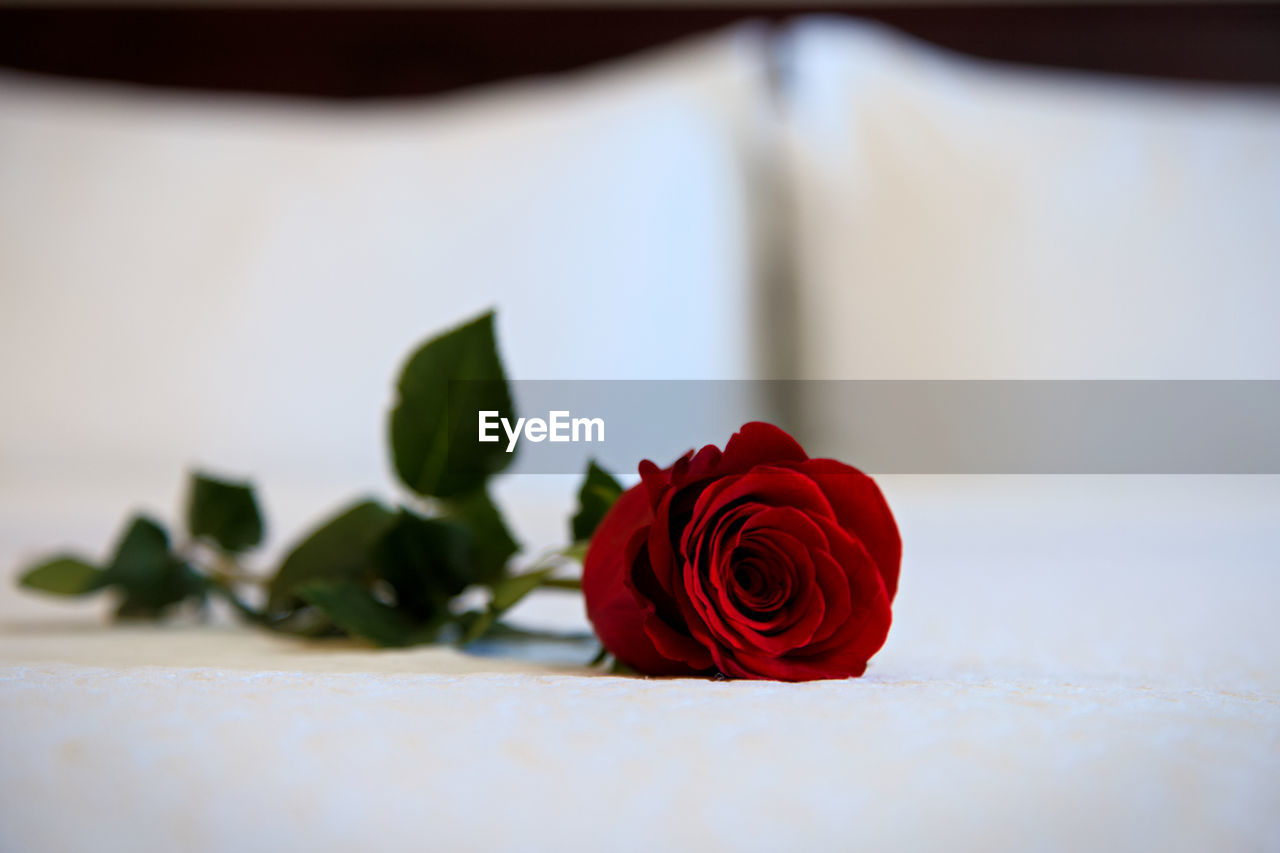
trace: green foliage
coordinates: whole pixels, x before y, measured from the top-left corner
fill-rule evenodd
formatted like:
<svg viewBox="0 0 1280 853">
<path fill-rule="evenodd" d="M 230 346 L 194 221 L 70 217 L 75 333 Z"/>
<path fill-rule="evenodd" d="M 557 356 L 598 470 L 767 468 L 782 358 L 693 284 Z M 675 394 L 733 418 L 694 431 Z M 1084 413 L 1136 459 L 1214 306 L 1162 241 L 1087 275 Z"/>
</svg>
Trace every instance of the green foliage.
<svg viewBox="0 0 1280 853">
<path fill-rule="evenodd" d="M 158 522 L 141 515 L 133 518 L 120 540 L 110 564 L 106 570 L 106 583 L 116 588 L 122 595 L 116 611 L 117 619 L 153 619 L 161 617 L 171 608 L 187 599 L 203 604 L 206 591 L 205 579 L 181 557 L 171 551 L 167 533 Z"/>
<path fill-rule="evenodd" d="M 199 472 L 192 475 L 187 517 L 188 529 L 192 537 L 206 537 L 227 553 L 240 553 L 260 545 L 264 534 L 263 521 L 251 484 L 221 480 Z"/>
<path fill-rule="evenodd" d="M 477 412 L 498 411 L 501 417 L 514 418 L 514 410 L 494 337 L 494 315 L 489 313 L 429 341 L 414 353 L 405 364 L 398 383 L 398 401 L 390 416 L 390 439 L 393 465 L 402 482 L 416 494 L 445 498 L 459 496 L 482 489 L 488 477 L 509 465 L 515 455 L 507 452 L 502 442 L 482 443 L 477 440 Z"/>
<path fill-rule="evenodd" d="M 552 578 L 553 565 L 540 565 L 521 575 L 511 575 L 507 565 L 520 548 L 490 496 L 487 480 L 512 461 L 503 444 L 476 442 L 476 412 L 489 409 L 514 419 L 513 407 L 494 338 L 494 321 L 491 312 L 427 342 L 404 365 L 390 422 L 391 459 L 400 478 L 413 492 L 428 499 L 426 508 L 392 507 L 375 500 L 360 500 L 327 518 L 292 546 L 273 574 L 265 577 L 245 573 L 236 560 L 264 542 L 264 518 L 251 485 L 196 472 L 191 475 L 186 510 L 186 538 L 175 548 L 165 528 L 148 516 L 134 516 L 126 526 L 110 559 L 103 566 L 70 554 L 57 555 L 28 569 L 19 580 L 25 588 L 70 597 L 109 588 L 118 598 L 117 618 L 161 618 L 183 603 L 203 604 L 209 595 L 222 596 L 247 620 L 273 629 L 308 636 L 349 635 L 383 646 L 402 646 L 451 638 L 464 644 L 491 631 L 513 631 L 498 620 L 509 609 L 538 587 L 574 589 L 576 581 Z M 593 465 L 581 497 L 583 506 L 574 522 L 575 533 L 593 528 L 620 491 L 613 479 Z M 482 610 L 460 611 L 457 597 L 475 588 L 488 588 L 490 604 Z M 241 595 L 243 586 L 258 586 L 257 595 Z"/>
<path fill-rule="evenodd" d="M 443 628 L 457 621 L 449 606 L 458 595 L 473 585 L 499 582 L 514 546 L 495 506 L 478 498 L 464 505 L 465 512 L 438 518 L 425 517 L 408 508 L 392 511 L 372 501 L 360 503 L 326 522 L 291 551 L 271 584 L 270 608 L 283 628 L 298 625 L 305 634 L 317 632 L 316 618 L 285 622 L 305 607 L 315 608 L 337 630 L 381 645 L 394 646 L 433 641 Z"/>
<path fill-rule="evenodd" d="M 554 569 L 549 567 L 509 577 L 494 585 L 491 607 L 498 615 L 513 607 L 551 575 Z"/>
<path fill-rule="evenodd" d="M 400 610 L 377 600 L 370 590 L 356 582 L 340 581 L 314 581 L 303 585 L 297 590 L 304 600 L 322 612 L 335 625 L 349 635 L 363 638 L 379 646 L 389 647 L 404 646 L 435 640 L 435 627 L 434 623 L 418 623 Z"/>
<path fill-rule="evenodd" d="M 584 542 L 589 540 L 599 524 L 624 490 L 622 486 L 593 460 L 590 463 L 578 496 L 579 500 L 579 510 L 570 523 L 573 542 Z"/>
<path fill-rule="evenodd" d="M 470 535 L 470 559 L 474 567 L 476 582 L 488 584 L 496 581 L 504 575 L 509 560 L 521 547 L 509 530 L 498 508 L 483 489 L 447 502 L 446 517 L 467 530 Z"/>
<path fill-rule="evenodd" d="M 106 572 L 72 555 L 60 555 L 27 570 L 19 580 L 20 585 L 35 590 L 52 594 L 68 596 L 83 595 L 100 589 L 106 582 Z"/>
<path fill-rule="evenodd" d="M 421 517 L 403 507 L 396 520 L 375 546 L 374 560 L 381 576 L 394 591 L 397 603 L 403 610 L 419 619 L 431 619 L 446 611 L 449 601 L 477 580 L 477 568 L 472 558 L 472 536 L 466 528 L 448 521 Z"/>
<path fill-rule="evenodd" d="M 184 602 L 203 604 L 208 588 L 207 579 L 193 568 L 185 559 L 171 550 L 167 533 L 158 523 L 148 517 L 139 515 L 132 518 L 122 534 L 112 557 L 105 567 L 99 567 L 77 556 L 62 555 L 43 562 L 26 571 L 18 581 L 24 587 L 55 595 L 78 596 L 108 588 L 114 591 L 118 600 L 115 616 L 122 619 L 157 619 Z"/>
<path fill-rule="evenodd" d="M 376 576 L 376 566 L 373 559 L 374 546 L 395 522 L 396 514 L 375 501 L 366 500 L 349 507 L 324 522 L 291 550 L 268 586 L 268 610 L 273 613 L 291 611 L 298 606 L 297 588 L 314 581 L 372 581 Z"/>
</svg>

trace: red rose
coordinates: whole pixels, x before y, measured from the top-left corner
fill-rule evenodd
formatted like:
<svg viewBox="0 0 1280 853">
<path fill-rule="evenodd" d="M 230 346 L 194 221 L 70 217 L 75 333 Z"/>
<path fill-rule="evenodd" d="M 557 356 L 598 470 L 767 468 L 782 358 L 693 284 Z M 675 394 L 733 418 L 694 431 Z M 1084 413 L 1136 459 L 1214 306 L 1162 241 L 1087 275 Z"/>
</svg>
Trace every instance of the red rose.
<svg viewBox="0 0 1280 853">
<path fill-rule="evenodd" d="M 646 459 L 638 468 L 643 481 L 620 497 L 594 534 L 584 561 L 583 589 L 588 615 L 604 646 L 622 662 L 645 674 L 712 674 L 793 681 L 859 676 L 887 638 L 901 557 L 901 543 L 894 518 L 873 479 L 834 459 L 811 459 L 786 431 L 753 421 L 731 437 L 723 453 L 711 444 L 662 470 Z"/>
</svg>

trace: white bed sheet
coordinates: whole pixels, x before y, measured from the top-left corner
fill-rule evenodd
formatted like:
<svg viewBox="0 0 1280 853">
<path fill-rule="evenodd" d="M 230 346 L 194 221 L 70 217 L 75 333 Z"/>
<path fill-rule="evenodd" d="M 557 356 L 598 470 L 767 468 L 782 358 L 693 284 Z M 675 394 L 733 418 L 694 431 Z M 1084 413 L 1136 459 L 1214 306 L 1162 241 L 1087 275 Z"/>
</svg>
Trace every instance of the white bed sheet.
<svg viewBox="0 0 1280 853">
<path fill-rule="evenodd" d="M 864 679 L 801 685 L 607 677 L 522 661 L 471 657 L 440 648 L 376 653 L 351 645 L 323 648 L 229 627 L 105 628 L 86 610 L 37 608 L 7 589 L 0 645 L 0 850 L 692 849 L 1276 849 L 1280 832 L 1280 581 L 1280 477 L 895 477 L 882 480 L 903 528 L 906 553 L 894 632 Z M 539 511 L 555 481 L 532 478 L 507 487 L 526 531 L 551 521 Z M 524 609 L 525 620 L 581 625 L 577 606 L 550 595 Z M 5 557 L 14 557 L 15 526 L 4 529 Z"/>
</svg>

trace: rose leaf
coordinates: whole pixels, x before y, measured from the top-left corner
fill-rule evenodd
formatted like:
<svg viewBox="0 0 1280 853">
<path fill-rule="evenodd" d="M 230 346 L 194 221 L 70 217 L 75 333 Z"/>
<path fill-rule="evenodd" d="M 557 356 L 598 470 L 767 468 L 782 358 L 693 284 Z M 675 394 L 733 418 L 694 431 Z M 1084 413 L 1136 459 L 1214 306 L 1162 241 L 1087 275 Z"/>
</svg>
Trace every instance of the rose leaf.
<svg viewBox="0 0 1280 853">
<path fill-rule="evenodd" d="M 473 581 L 480 583 L 491 583 L 504 576 L 508 560 L 520 550 L 520 546 L 511 533 L 496 505 L 484 490 L 478 490 L 448 502 L 446 506 L 446 517 L 465 528 L 471 536 L 470 557 L 474 570 Z"/>
<path fill-rule="evenodd" d="M 497 412 L 499 417 L 514 420 L 514 409 L 496 344 L 492 311 L 425 343 L 405 363 L 398 382 L 398 398 L 390 417 L 390 444 L 395 471 L 406 486 L 418 494 L 446 498 L 477 490 L 495 473 L 510 465 L 515 453 L 508 453 L 504 442 L 479 442 L 478 414 L 483 411 Z"/>
<path fill-rule="evenodd" d="M 349 635 L 360 637 L 380 646 L 389 647 L 406 646 L 434 639 L 436 625 L 417 623 L 399 610 L 376 599 L 368 589 L 352 581 L 344 580 L 314 581 L 303 584 L 296 589 L 297 594 L 309 604 L 321 611 L 336 625 Z"/>
<path fill-rule="evenodd" d="M 298 599 L 297 590 L 304 584 L 314 581 L 341 581 L 374 576 L 376 568 L 374 547 L 396 521 L 397 516 L 395 512 L 372 500 L 367 500 L 354 505 L 325 521 L 292 549 L 269 584 L 268 609 L 274 613 L 286 613 L 296 608 Z"/>
<path fill-rule="evenodd" d="M 72 555 L 60 555 L 28 569 L 21 577 L 19 583 L 25 587 L 47 593 L 68 596 L 84 595 L 102 588 L 106 584 L 107 573 L 100 569 Z"/>
<path fill-rule="evenodd" d="M 583 542 L 590 539 L 596 528 L 623 491 L 622 486 L 593 460 L 590 463 L 579 493 L 579 510 L 572 520 L 571 525 L 572 538 L 576 542 Z"/>
<path fill-rule="evenodd" d="M 251 484 L 218 479 L 197 471 L 192 475 L 187 518 L 189 532 L 195 537 L 207 537 L 228 553 L 239 553 L 261 544 L 264 532 L 263 520 Z"/>
</svg>

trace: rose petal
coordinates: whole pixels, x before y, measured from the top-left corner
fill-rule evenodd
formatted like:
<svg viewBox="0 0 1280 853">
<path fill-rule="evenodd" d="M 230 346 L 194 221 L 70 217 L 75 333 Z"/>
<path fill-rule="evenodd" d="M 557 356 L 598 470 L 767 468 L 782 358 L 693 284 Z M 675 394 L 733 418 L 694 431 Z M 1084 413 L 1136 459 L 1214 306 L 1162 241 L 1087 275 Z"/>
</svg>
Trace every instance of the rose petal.
<svg viewBox="0 0 1280 853">
<path fill-rule="evenodd" d="M 702 674 L 712 669 L 715 664 L 711 653 L 704 645 L 671 629 L 666 623 L 654 614 L 648 614 L 644 621 L 644 630 L 655 647 L 666 659 L 683 661 L 688 667 L 677 670 L 656 670 L 638 669 L 637 671 L 655 675 L 664 674 Z"/>
<path fill-rule="evenodd" d="M 693 519 L 707 518 L 734 501 L 746 499 L 776 507 L 784 507 L 795 510 L 835 518 L 835 513 L 823 492 L 812 479 L 791 469 L 768 466 L 757 466 L 745 474 L 721 478 L 709 484 L 702 490 L 692 511 Z"/>
<path fill-rule="evenodd" d="M 657 577 L 667 595 L 677 597 L 681 573 L 682 555 L 676 552 L 674 544 L 682 538 L 678 532 L 689 525 L 684 518 L 690 513 L 684 504 L 693 502 L 696 498 L 696 492 L 670 490 L 666 493 L 655 508 L 653 522 L 648 530 L 648 541 L 649 555 Z M 676 502 L 682 505 L 673 509 Z"/>
<path fill-rule="evenodd" d="M 787 433 L 774 425 L 761 422 L 750 422 L 745 424 L 728 441 L 716 473 L 721 476 L 745 471 L 760 464 L 774 465 L 786 462 L 804 462 L 808 456 L 798 442 Z"/>
<path fill-rule="evenodd" d="M 892 613 L 886 595 L 863 610 L 855 612 L 836 635 L 824 643 L 810 646 L 796 652 L 793 656 L 798 660 L 816 665 L 836 667 L 844 670 L 865 669 L 865 663 L 881 649 L 887 637 L 892 620 Z"/>
<path fill-rule="evenodd" d="M 810 460 L 799 445 L 780 428 L 751 422 L 730 438 L 722 452 L 712 444 L 688 452 L 665 470 L 646 460 L 640 467 L 642 484 L 624 494 L 598 530 L 585 560 L 583 586 L 590 616 L 607 648 L 641 671 L 657 674 L 704 673 L 714 667 L 732 676 L 794 680 L 856 676 L 865 671 L 867 659 L 883 645 L 890 624 L 901 559 L 901 541 L 893 517 L 875 483 L 856 469 L 830 459 Z"/>
<path fill-rule="evenodd" d="M 643 536 L 651 516 L 644 488 L 638 486 L 624 492 L 602 521 L 593 537 L 583 564 L 583 590 L 588 616 L 603 645 L 618 658 L 640 671 L 672 674 L 694 672 L 688 664 L 672 660 L 661 654 L 650 640 L 644 626 L 646 615 L 652 605 L 638 597 L 628 579 L 631 567 L 627 560 L 629 540 Z"/>
<path fill-rule="evenodd" d="M 771 619 L 766 621 L 754 620 L 735 609 L 729 619 L 750 644 L 750 648 L 756 652 L 777 655 L 802 647 L 809 642 L 824 619 L 826 606 L 822 588 L 816 581 L 815 560 L 806 560 L 795 567 L 800 570 L 795 591 L 786 605 Z"/>
<path fill-rule="evenodd" d="M 802 541 L 781 530 L 756 525 L 754 514 L 743 528 L 751 527 L 751 535 L 742 534 L 737 540 L 737 547 L 720 553 L 709 572 L 686 569 L 692 603 L 713 639 L 733 649 L 750 649 L 771 654 L 780 654 L 809 642 L 822 622 L 826 610 L 820 585 L 816 583 L 814 563 Z M 760 617 L 745 613 L 734 599 L 733 565 L 743 551 L 773 559 L 772 570 L 785 576 L 788 588 L 786 599 L 775 613 Z M 762 512 L 786 517 L 792 511 L 768 508 Z M 818 535 L 818 544 L 822 545 L 819 531 L 814 526 L 811 532 Z"/>
<path fill-rule="evenodd" d="M 878 567 L 891 602 L 896 594 L 902 551 L 901 539 L 895 520 L 877 484 L 869 477 L 857 469 L 832 459 L 812 459 L 797 465 L 796 470 L 812 478 L 826 496 L 841 526 L 855 533 L 865 546 Z"/>
<path fill-rule="evenodd" d="M 684 623 L 676 614 L 680 608 L 657 592 L 643 536 L 639 533 L 638 547 L 627 582 L 645 609 L 641 624 L 642 630 L 656 652 L 668 661 L 664 669 L 650 669 L 640 670 L 652 674 L 669 674 L 683 670 L 674 663 L 684 663 L 689 670 L 698 671 L 709 669 L 712 664 L 710 656 L 702 645 L 680 630 Z M 630 659 L 617 655 L 629 664 Z"/>
<path fill-rule="evenodd" d="M 833 631 L 820 630 L 810 645 L 803 650 L 804 655 L 813 657 L 827 655 L 851 659 L 856 658 L 869 659 L 882 645 L 887 636 L 891 611 L 886 589 L 874 563 L 860 541 L 831 531 L 832 554 L 839 554 L 844 578 L 849 587 L 850 612 L 832 621 Z"/>
<path fill-rule="evenodd" d="M 647 494 L 651 508 L 656 506 L 668 489 L 669 481 L 669 471 L 661 469 L 650 460 L 646 459 L 639 462 L 638 471 L 641 478 L 641 482 Z"/>
<path fill-rule="evenodd" d="M 744 652 L 718 663 L 722 672 L 733 677 L 798 682 L 829 679 L 841 679 L 861 676 L 866 671 L 866 662 L 848 661 L 808 660 L 790 655 L 775 657 Z"/>
<path fill-rule="evenodd" d="M 697 452 L 692 459 L 687 469 L 682 472 L 681 485 L 685 483 L 706 478 L 716 473 L 720 465 L 722 457 L 721 451 L 714 445 L 706 445 Z"/>
</svg>

